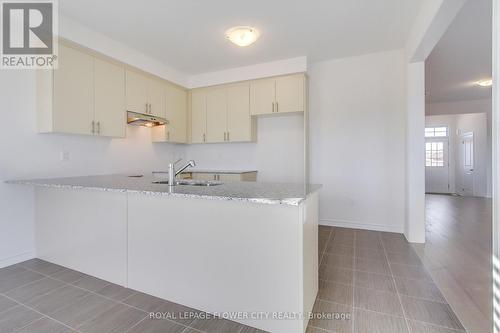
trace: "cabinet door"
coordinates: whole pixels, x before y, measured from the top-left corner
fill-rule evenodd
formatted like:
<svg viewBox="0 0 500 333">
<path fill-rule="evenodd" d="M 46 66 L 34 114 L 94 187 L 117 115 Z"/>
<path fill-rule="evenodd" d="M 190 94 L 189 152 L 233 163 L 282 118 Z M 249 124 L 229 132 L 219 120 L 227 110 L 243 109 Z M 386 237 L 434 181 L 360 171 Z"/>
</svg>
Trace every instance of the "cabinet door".
<svg viewBox="0 0 500 333">
<path fill-rule="evenodd" d="M 251 132 L 251 123 L 249 93 L 249 83 L 244 83 L 242 84 L 232 85 L 227 88 L 228 112 L 227 120 L 228 118 L 228 141 L 237 142 L 252 141 Z"/>
<path fill-rule="evenodd" d="M 187 91 L 177 87 L 171 86 L 167 86 L 166 91 L 166 117 L 170 123 L 166 125 L 166 140 L 170 142 L 185 143 L 187 135 Z"/>
<path fill-rule="evenodd" d="M 127 110 L 143 114 L 148 113 L 148 107 L 147 109 L 148 99 L 148 78 L 144 75 L 130 70 L 126 70 L 126 102 Z"/>
<path fill-rule="evenodd" d="M 273 104 L 275 101 L 275 79 L 266 79 L 264 80 L 254 81 L 250 83 L 250 111 L 251 115 L 269 114 L 273 113 Z"/>
<path fill-rule="evenodd" d="M 284 113 L 285 112 L 304 112 L 304 75 L 293 75 L 291 76 L 281 77 L 276 79 L 276 103 L 277 103 L 275 111 Z"/>
<path fill-rule="evenodd" d="M 198 91 L 193 91 L 191 94 L 191 143 L 205 143 L 206 125 L 206 95 L 204 90 L 200 90 Z"/>
<path fill-rule="evenodd" d="M 223 142 L 225 141 L 227 128 L 227 102 L 226 87 L 222 88 L 216 88 L 208 90 L 206 95 L 207 111 L 207 119 L 206 142 L 212 143 Z"/>
<path fill-rule="evenodd" d="M 149 113 L 156 116 L 164 118 L 166 117 L 165 106 L 165 88 L 164 84 L 160 81 L 153 78 L 149 78 L 148 83 L 148 93 Z"/>
<path fill-rule="evenodd" d="M 97 134 L 102 136 L 117 137 L 125 137 L 126 125 L 125 94 L 125 71 L 123 67 L 110 62 L 95 58 L 94 61 L 94 80 L 95 102 L 95 117 Z"/>
<path fill-rule="evenodd" d="M 54 113 L 53 124 L 55 132 L 60 132 L 78 134 L 92 134 L 92 123 L 94 119 L 94 78 L 93 57 L 63 45 L 59 45 L 59 68 L 54 71 Z"/>
</svg>

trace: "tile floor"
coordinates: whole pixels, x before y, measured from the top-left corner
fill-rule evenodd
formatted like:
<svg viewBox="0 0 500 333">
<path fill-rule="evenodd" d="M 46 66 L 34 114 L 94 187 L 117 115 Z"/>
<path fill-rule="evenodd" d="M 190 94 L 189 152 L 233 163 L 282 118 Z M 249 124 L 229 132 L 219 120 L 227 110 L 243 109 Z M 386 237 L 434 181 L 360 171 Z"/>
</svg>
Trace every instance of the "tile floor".
<svg viewBox="0 0 500 333">
<path fill-rule="evenodd" d="M 366 333 L 450 333 L 464 332 L 464 328 L 436 286 L 411 247 L 400 234 L 396 234 L 327 227 L 321 226 L 319 233 L 320 287 L 314 311 L 307 333 L 347 332 Z M 71 332 L 162 333 L 257 333 L 261 331 L 219 318 L 201 318 L 202 312 L 115 285 L 81 273 L 37 259 L 33 259 L 19 264 L 0 269 L 0 333 L 20 332 L 47 333 Z M 169 319 L 149 319 L 149 312 L 171 313 Z M 181 314 L 191 311 L 198 315 L 194 318 L 187 318 Z"/>
<path fill-rule="evenodd" d="M 465 329 L 435 284 L 410 244 L 399 234 L 320 226 L 319 237 L 319 257 L 320 263 L 319 270 L 320 286 L 314 312 L 318 314 L 326 313 L 323 317 L 319 315 L 310 321 L 307 333 L 345 332 L 366 333 L 452 333 L 465 332 Z M 329 313 L 337 313 L 339 319 L 322 319 Z"/>
</svg>

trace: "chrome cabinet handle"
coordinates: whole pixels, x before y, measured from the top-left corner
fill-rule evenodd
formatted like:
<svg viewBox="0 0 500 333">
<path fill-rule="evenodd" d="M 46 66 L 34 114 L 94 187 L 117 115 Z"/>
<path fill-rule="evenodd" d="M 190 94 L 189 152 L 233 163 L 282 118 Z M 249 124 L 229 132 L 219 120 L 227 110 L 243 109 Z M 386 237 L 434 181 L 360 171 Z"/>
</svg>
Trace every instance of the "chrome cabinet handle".
<svg viewBox="0 0 500 333">
<path fill-rule="evenodd" d="M 148 103 L 146 103 L 145 106 L 145 112 L 147 115 L 148 111 Z"/>
<path fill-rule="evenodd" d="M 276 102 L 276 112 L 279 112 L 278 107 L 278 102 Z"/>
<path fill-rule="evenodd" d="M 207 141 L 206 140 L 206 136 L 207 135 L 203 134 L 203 142 Z"/>
<path fill-rule="evenodd" d="M 149 113 L 152 114 L 152 107 L 150 102 L 149 105 Z"/>
<path fill-rule="evenodd" d="M 95 121 L 92 121 L 91 126 L 92 128 L 91 133 L 94 134 L 95 134 Z"/>
<path fill-rule="evenodd" d="M 274 104 L 276 103 L 272 102 L 272 110 L 273 114 L 275 112 L 274 109 L 275 111 L 275 107 Z"/>
<path fill-rule="evenodd" d="M 100 121 L 98 121 L 97 124 L 97 134 L 100 135 L 101 133 L 101 128 Z"/>
<path fill-rule="evenodd" d="M 168 130 L 167 135 L 167 139 L 169 142 L 170 138 L 170 133 Z"/>
</svg>

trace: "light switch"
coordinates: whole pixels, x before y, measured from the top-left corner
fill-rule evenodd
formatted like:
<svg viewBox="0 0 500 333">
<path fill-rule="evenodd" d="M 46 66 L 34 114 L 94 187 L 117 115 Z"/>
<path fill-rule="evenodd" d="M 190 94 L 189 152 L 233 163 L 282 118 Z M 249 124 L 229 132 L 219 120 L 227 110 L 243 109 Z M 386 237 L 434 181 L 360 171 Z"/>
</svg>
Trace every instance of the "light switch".
<svg viewBox="0 0 500 333">
<path fill-rule="evenodd" d="M 61 161 L 69 161 L 70 157 L 70 155 L 69 151 L 64 150 L 62 151 L 61 152 L 60 157 Z"/>
</svg>

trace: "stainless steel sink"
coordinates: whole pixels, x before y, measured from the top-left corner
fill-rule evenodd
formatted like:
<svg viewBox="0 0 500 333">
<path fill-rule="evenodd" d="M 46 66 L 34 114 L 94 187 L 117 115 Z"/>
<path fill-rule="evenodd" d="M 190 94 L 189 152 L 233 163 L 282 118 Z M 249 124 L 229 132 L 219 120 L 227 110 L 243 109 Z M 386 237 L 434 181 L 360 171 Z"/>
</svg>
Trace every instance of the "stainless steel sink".
<svg viewBox="0 0 500 333">
<path fill-rule="evenodd" d="M 213 181 L 209 181 L 189 180 L 179 180 L 174 183 L 178 186 L 215 186 L 224 184 L 221 182 Z M 168 180 L 161 180 L 157 181 L 152 182 L 155 184 L 169 184 Z"/>
</svg>

